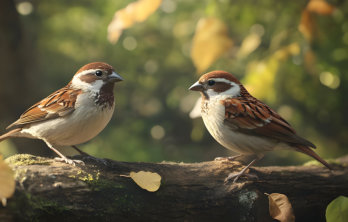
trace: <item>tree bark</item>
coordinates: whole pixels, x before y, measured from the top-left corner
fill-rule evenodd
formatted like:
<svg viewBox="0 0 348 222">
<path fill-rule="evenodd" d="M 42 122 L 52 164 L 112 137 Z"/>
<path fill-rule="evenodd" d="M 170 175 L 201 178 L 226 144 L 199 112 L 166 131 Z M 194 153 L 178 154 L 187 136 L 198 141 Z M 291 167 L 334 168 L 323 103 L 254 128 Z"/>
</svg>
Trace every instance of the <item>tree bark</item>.
<svg viewBox="0 0 348 222">
<path fill-rule="evenodd" d="M 338 160 L 334 171 L 330 171 L 322 167 L 317 166 L 257 167 L 251 169 L 249 173 L 257 177 L 247 178 L 243 177 L 236 183 L 225 183 L 224 179 L 230 172 L 238 170 L 242 167 L 239 162 L 216 161 L 197 163 L 173 163 L 169 162 L 153 163 L 118 162 L 106 159 L 98 160 L 80 156 L 74 156 L 84 161 L 86 165 L 78 165 L 74 166 L 44 158 L 23 154 L 13 156 L 7 159 L 15 171 L 16 179 L 16 191 L 14 196 L 8 200 L 8 205 L 0 208 L 0 221 L 129 221 L 273 221 L 269 215 L 267 193 L 281 193 L 287 195 L 293 207 L 296 221 L 325 221 L 325 210 L 328 204 L 339 195 L 348 195 L 348 156 Z M 157 192 L 149 192 L 141 188 L 128 176 L 131 171 L 149 171 L 158 173 L 162 177 L 161 186 Z"/>
</svg>

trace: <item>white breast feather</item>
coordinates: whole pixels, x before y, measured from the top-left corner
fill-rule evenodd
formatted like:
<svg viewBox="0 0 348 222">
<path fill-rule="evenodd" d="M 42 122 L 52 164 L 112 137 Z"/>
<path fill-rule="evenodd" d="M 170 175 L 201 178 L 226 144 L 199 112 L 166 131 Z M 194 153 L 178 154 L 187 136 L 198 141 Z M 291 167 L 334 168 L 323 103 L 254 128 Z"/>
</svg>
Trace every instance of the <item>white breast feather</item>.
<svg viewBox="0 0 348 222">
<path fill-rule="evenodd" d="M 202 117 L 206 127 L 215 140 L 219 142 L 224 147 L 233 151 L 237 153 L 244 154 L 255 154 L 270 150 L 277 145 L 277 142 L 272 140 L 266 139 L 259 137 L 248 135 L 234 131 L 228 126 L 224 124 L 225 114 L 225 107 L 219 102 L 227 97 L 223 96 L 216 96 L 209 99 L 208 108 L 204 110 L 207 112 L 202 112 Z"/>
</svg>

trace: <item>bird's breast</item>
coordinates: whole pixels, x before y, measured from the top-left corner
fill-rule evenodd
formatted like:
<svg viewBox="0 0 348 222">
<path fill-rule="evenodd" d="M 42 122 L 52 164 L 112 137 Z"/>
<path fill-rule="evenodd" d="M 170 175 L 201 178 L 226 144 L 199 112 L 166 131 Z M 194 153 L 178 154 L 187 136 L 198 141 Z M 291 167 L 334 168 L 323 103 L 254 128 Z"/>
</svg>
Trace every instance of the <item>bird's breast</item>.
<svg viewBox="0 0 348 222">
<path fill-rule="evenodd" d="M 219 100 L 209 100 L 209 102 L 207 101 L 202 102 L 202 108 L 201 112 L 204 123 L 209 132 L 213 137 L 219 143 L 226 148 L 238 153 L 245 154 L 250 154 L 261 153 L 272 149 L 276 145 L 274 141 L 263 138 L 262 137 L 252 136 L 248 134 L 242 133 L 235 129 L 233 129 L 224 123 L 225 117 L 225 108 Z"/>
</svg>

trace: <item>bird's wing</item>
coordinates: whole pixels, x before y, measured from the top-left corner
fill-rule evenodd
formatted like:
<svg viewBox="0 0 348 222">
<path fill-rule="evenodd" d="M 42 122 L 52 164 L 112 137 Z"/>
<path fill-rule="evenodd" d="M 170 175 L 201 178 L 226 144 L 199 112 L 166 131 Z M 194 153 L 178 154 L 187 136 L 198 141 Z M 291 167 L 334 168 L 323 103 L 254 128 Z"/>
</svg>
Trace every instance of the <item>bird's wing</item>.
<svg viewBox="0 0 348 222">
<path fill-rule="evenodd" d="M 19 119 L 7 127 L 7 129 L 16 126 L 21 126 L 32 123 L 43 121 L 55 118 L 65 116 L 71 113 L 75 110 L 75 105 L 78 94 L 80 94 L 81 90 L 72 89 L 68 87 L 61 88 L 63 89 L 58 90 L 39 102 L 35 104 L 28 109 L 21 115 Z"/>
<path fill-rule="evenodd" d="M 233 130 L 255 136 L 267 137 L 273 139 L 281 141 L 286 142 L 293 145 L 302 145 L 311 147 L 315 148 L 315 145 L 301 137 L 296 134 L 295 130 L 291 127 L 289 123 L 273 110 L 269 107 L 263 103 L 252 97 L 248 99 L 237 98 L 231 98 L 220 101 L 225 107 L 225 118 L 224 123 L 230 127 Z"/>
</svg>

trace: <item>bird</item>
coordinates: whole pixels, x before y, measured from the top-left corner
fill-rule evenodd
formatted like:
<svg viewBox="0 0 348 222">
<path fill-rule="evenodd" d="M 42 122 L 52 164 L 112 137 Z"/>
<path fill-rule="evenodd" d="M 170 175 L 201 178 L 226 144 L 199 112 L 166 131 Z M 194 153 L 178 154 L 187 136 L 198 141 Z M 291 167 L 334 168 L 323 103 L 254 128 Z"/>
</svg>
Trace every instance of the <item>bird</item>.
<svg viewBox="0 0 348 222">
<path fill-rule="evenodd" d="M 84 153 L 75 146 L 84 143 L 90 140 L 99 134 L 106 126 L 110 120 L 113 114 L 115 106 L 113 90 L 115 83 L 124 80 L 121 76 L 117 74 L 112 66 L 103 62 L 94 62 L 85 65 L 80 68 L 66 86 L 56 91 L 27 109 L 16 121 L 9 125 L 6 129 L 13 129 L 0 136 L 0 142 L 10 138 L 22 137 L 34 139 L 39 139 L 45 142 L 49 148 L 59 156 L 58 160 L 63 161 L 69 164 L 81 163 L 83 161 L 69 159 L 56 149 L 65 146 L 71 146 L 81 153 Z"/>
<path fill-rule="evenodd" d="M 192 85 L 189 90 L 200 92 L 202 100 L 201 105 L 201 115 L 205 125 L 209 132 L 216 141 L 226 148 L 240 154 L 227 159 L 232 160 L 241 156 L 254 156 L 253 160 L 238 173 L 231 173 L 226 177 L 225 181 L 229 181 L 233 179 L 233 184 L 244 174 L 249 167 L 262 158 L 266 152 L 281 149 L 285 149 L 294 150 L 309 155 L 332 171 L 332 167 L 312 150 L 317 147 L 311 142 L 299 136 L 287 121 L 283 118 L 275 111 L 267 105 L 254 97 L 250 94 L 235 76 L 225 71 L 216 70 L 202 75 L 197 82 Z"/>
</svg>

